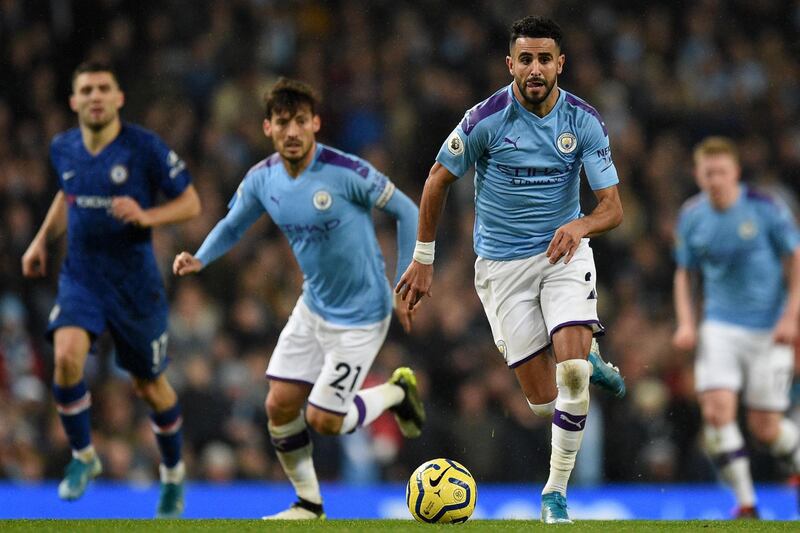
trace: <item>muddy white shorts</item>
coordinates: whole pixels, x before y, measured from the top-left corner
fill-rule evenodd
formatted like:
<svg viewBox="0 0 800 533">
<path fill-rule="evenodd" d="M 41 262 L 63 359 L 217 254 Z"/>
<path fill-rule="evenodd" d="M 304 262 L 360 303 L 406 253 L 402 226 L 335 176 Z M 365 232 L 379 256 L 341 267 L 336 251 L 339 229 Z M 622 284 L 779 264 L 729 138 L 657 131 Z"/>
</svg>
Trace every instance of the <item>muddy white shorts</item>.
<svg viewBox="0 0 800 533">
<path fill-rule="evenodd" d="M 774 343 L 770 329 L 754 329 L 716 321 L 706 321 L 701 324 L 695 368 L 696 391 L 701 392 L 717 389 L 744 390 L 743 403 L 750 408 L 772 411 L 784 411 L 790 406 L 789 394 L 794 372 L 794 347 Z"/>
<path fill-rule="evenodd" d="M 301 297 L 282 332 L 270 359 L 266 374 L 269 379 L 307 384 L 313 386 L 307 402 L 317 408 L 337 414 L 346 414 L 355 395 L 360 389 L 373 362 L 383 343 L 388 331 L 391 315 L 377 323 L 360 326 L 347 326 L 331 324 L 308 308 Z"/>
<path fill-rule="evenodd" d="M 583 239 L 570 262 L 566 265 L 562 260 L 552 265 L 544 253 L 518 260 L 500 261 L 477 258 L 475 265 L 475 286 L 490 324 L 496 345 L 509 367 L 513 368 L 536 356 L 550 345 L 552 334 L 561 327 L 573 325 L 588 325 L 596 335 L 603 331 L 597 312 L 596 272 L 592 251 L 588 244 L 588 239 Z"/>
</svg>

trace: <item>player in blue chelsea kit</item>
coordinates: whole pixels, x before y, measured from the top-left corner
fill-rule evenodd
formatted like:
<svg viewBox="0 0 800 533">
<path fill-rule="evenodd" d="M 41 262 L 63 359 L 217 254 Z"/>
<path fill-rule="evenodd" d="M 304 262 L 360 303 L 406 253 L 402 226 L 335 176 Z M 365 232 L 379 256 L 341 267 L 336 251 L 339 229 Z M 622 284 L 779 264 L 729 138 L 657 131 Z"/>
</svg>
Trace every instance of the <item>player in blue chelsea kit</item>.
<svg viewBox="0 0 800 533">
<path fill-rule="evenodd" d="M 784 413 L 790 404 L 790 388 L 794 374 L 794 343 L 797 337 L 800 318 L 800 233 L 788 208 L 776 198 L 741 184 L 738 154 L 734 142 L 723 137 L 710 137 L 699 144 L 695 151 L 695 178 L 702 192 L 684 203 L 678 222 L 675 252 L 677 267 L 674 282 L 674 294 L 678 326 L 672 341 L 679 350 L 693 350 L 696 346 L 695 378 L 704 424 L 702 441 L 723 479 L 733 490 L 738 502 L 738 517 L 757 517 L 756 501 L 744 439 L 737 423 L 739 391 L 747 408 L 747 425 L 752 436 L 779 458 L 784 459 L 795 474 L 800 473 L 800 430 Z M 703 316 L 699 330 L 695 324 L 691 291 L 691 272 L 699 272 L 703 282 Z"/>
<path fill-rule="evenodd" d="M 419 437 L 425 416 L 413 372 L 405 367 L 397 369 L 387 383 L 361 391 L 362 384 L 386 336 L 392 309 L 392 295 L 371 217 L 374 206 L 397 219 L 398 273 L 411 261 L 418 211 L 416 205 L 368 162 L 315 141 L 320 125 L 314 92 L 302 82 L 282 78 L 267 95 L 263 133 L 272 140 L 276 152 L 249 170 L 232 200 L 227 216 L 216 225 L 194 256 L 184 251 L 176 257 L 173 269 L 180 276 L 199 271 L 231 248 L 250 225 L 267 213 L 288 239 L 304 276 L 303 293 L 280 336 L 266 371 L 270 384 L 266 404 L 270 437 L 285 472 L 297 492 L 297 501 L 288 509 L 264 519 L 315 519 L 324 517 L 321 495 L 312 459 L 312 448 L 306 422 L 319 433 L 330 435 L 346 434 L 369 424 L 387 409 L 392 410 L 405 437 Z M 400 304 L 396 313 L 406 332 L 411 328 L 412 311 Z"/>
<path fill-rule="evenodd" d="M 497 347 L 516 375 L 533 413 L 552 419 L 552 448 L 550 476 L 542 494 L 542 520 L 547 523 L 570 522 L 566 506 L 566 486 L 580 445 L 588 411 L 590 380 L 620 396 L 625 394 L 624 382 L 616 370 L 601 359 L 592 335 L 604 331 L 598 319 L 595 266 L 587 238 L 615 228 L 623 217 L 617 188 L 618 176 L 612 160 L 606 127 L 596 110 L 582 100 L 558 87 L 557 79 L 566 61 L 561 49 L 562 29 L 550 19 L 527 17 L 512 24 L 509 55 L 506 60 L 513 82 L 470 110 L 441 147 L 422 193 L 418 239 L 412 262 L 395 289 L 412 308 L 431 288 L 436 228 L 449 185 L 475 165 L 475 286 L 487 315 Z M 590 215 L 582 216 L 579 200 L 580 170 L 582 166 L 599 203 Z"/>
<path fill-rule="evenodd" d="M 181 459 L 181 412 L 177 397 L 163 373 L 167 365 L 167 302 L 151 243 L 151 227 L 179 222 L 197 216 L 201 205 L 183 161 L 152 132 L 120 120 L 119 111 L 125 100 L 114 72 L 103 64 L 83 63 L 73 74 L 70 106 L 77 115 L 79 126 L 53 138 L 50 153 L 60 188 L 42 225 L 22 259 L 23 274 L 28 277 L 45 276 L 47 243 L 67 233 L 67 253 L 59 277 L 57 301 L 51 313 L 47 334 L 54 341 L 55 363 L 53 392 L 59 414 L 74 456 L 58 489 L 60 498 L 71 501 L 82 496 L 90 479 L 102 472 L 101 463 L 90 441 L 90 396 L 82 372 L 93 340 L 107 329 L 115 342 L 117 364 L 131 374 L 135 391 L 152 407 L 152 424 L 162 456 L 160 468 L 161 492 L 157 510 L 158 517 L 177 517 L 182 514 L 184 465 Z M 154 205 L 159 190 L 169 199 L 162 205 Z"/>
</svg>

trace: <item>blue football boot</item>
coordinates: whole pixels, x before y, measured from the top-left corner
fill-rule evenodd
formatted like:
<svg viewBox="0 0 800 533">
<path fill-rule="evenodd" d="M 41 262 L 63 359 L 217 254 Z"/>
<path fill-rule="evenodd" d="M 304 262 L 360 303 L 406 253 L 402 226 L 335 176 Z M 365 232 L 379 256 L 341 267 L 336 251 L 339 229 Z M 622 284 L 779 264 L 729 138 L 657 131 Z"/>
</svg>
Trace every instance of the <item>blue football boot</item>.
<svg viewBox="0 0 800 533">
<path fill-rule="evenodd" d="M 541 500 L 541 521 L 546 524 L 569 524 L 573 523 L 569 517 L 567 511 L 567 505 L 565 496 L 558 492 L 550 492 L 552 493 L 543 494 Z"/>
<path fill-rule="evenodd" d="M 590 378 L 590 383 L 604 389 L 619 398 L 625 397 L 626 392 L 626 388 L 624 380 L 617 367 L 603 360 L 600 354 L 600 350 L 597 341 L 593 337 L 588 359 L 594 369 Z"/>
</svg>

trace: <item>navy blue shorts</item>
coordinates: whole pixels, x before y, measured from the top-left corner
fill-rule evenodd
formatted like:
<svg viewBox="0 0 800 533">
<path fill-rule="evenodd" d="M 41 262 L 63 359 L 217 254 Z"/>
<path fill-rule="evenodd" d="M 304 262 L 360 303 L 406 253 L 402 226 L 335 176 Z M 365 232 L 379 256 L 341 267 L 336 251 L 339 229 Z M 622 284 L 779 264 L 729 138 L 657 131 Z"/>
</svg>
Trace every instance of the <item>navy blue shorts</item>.
<svg viewBox="0 0 800 533">
<path fill-rule="evenodd" d="M 47 332 L 48 339 L 52 341 L 55 330 L 68 325 L 88 330 L 93 342 L 104 330 L 108 329 L 114 341 L 117 364 L 136 377 L 144 379 L 154 379 L 166 369 L 169 360 L 166 355 L 168 310 L 162 288 L 158 286 L 158 291 L 150 291 L 151 298 L 146 305 L 131 305 L 115 291 L 92 290 L 63 276 L 59 279 L 59 288 L 56 303 L 51 312 Z"/>
</svg>

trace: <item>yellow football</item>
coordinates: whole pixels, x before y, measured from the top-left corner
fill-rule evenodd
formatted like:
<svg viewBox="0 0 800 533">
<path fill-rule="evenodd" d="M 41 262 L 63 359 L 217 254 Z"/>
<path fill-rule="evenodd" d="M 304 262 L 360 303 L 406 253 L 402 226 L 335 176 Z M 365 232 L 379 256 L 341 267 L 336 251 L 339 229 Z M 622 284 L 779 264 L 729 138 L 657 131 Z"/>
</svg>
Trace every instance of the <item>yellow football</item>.
<svg viewBox="0 0 800 533">
<path fill-rule="evenodd" d="M 439 458 L 422 463 L 410 477 L 406 491 L 407 506 L 412 516 L 418 521 L 428 523 L 464 523 L 473 513 L 477 498 L 477 488 L 473 477 L 465 467 L 454 460 Z"/>
</svg>

